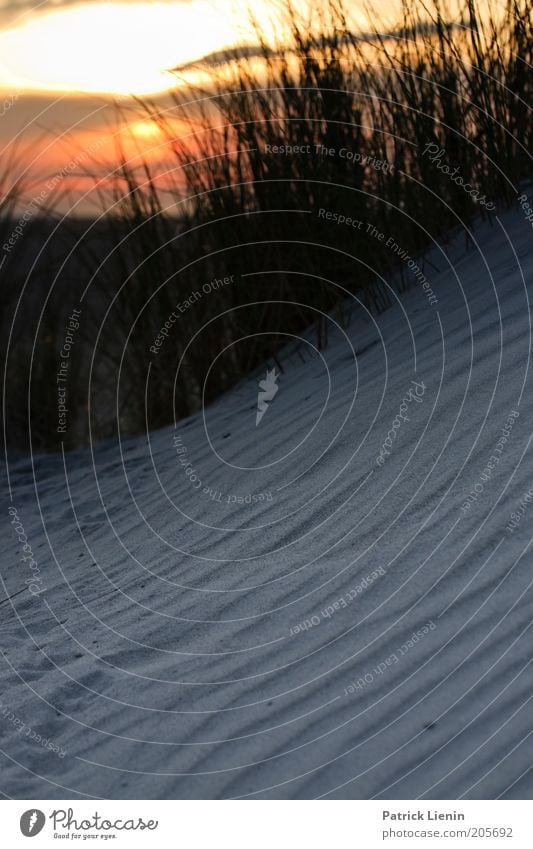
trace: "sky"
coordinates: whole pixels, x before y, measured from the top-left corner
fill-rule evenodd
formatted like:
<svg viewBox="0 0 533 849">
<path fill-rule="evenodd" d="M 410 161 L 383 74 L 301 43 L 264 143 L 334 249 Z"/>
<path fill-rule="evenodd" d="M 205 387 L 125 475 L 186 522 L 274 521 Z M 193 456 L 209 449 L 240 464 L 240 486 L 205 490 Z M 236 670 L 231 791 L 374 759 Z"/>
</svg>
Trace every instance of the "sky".
<svg viewBox="0 0 533 849">
<path fill-rule="evenodd" d="M 114 125 L 114 99 L 147 95 L 161 98 L 177 82 L 170 70 L 215 52 L 254 40 L 249 27 L 248 4 L 266 29 L 275 0 L 174 0 L 170 2 L 139 0 L 55 0 L 0 0 L 0 156 L 16 155 L 23 172 L 39 180 L 64 168 L 79 151 L 96 145 L 102 157 L 106 146 L 100 142 L 106 134 L 112 137 L 121 129 Z M 136 143 L 143 146 L 156 144 L 153 127 L 145 121 L 132 119 L 130 129 Z M 78 180 L 78 168 L 62 185 Z"/>
<path fill-rule="evenodd" d="M 7 90 L 117 94 L 154 94 L 164 91 L 173 82 L 168 70 L 214 52 L 253 39 L 246 11 L 248 4 L 266 31 L 275 5 L 274 0 L 173 0 L 169 2 L 138 0 L 119 2 L 115 0 L 94 0 L 87 2 L 64 0 L 29 3 L 25 0 L 0 0 L 0 85 Z"/>
<path fill-rule="evenodd" d="M 234 46 L 253 44 L 256 40 L 250 21 L 251 10 L 265 37 L 283 35 L 279 22 L 275 23 L 276 8 L 286 8 L 286 0 L 134 0 L 42 0 L 0 0 L 0 154 L 2 158 L 15 151 L 23 173 L 38 181 L 61 170 L 80 151 L 96 146 L 102 159 L 112 160 L 111 139 L 124 128 L 116 123 L 115 98 L 131 102 L 131 96 L 149 96 L 164 100 L 166 92 L 178 82 L 170 70 Z M 146 148 L 156 146 L 158 141 L 153 125 L 134 117 L 127 128 L 134 144 Z M 80 186 L 79 169 L 74 169 L 61 184 L 62 188 L 78 181 L 77 192 Z M 306 8 L 317 0 L 291 0 L 296 7 Z M 357 0 L 346 0 L 351 9 L 357 8 Z"/>
</svg>

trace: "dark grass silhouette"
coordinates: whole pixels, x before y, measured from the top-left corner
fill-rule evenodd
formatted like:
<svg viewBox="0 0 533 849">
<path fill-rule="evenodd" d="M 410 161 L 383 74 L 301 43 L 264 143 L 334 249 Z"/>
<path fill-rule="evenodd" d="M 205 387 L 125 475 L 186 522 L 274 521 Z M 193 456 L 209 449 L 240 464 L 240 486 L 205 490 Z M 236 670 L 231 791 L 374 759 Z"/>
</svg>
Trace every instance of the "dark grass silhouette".
<svg viewBox="0 0 533 849">
<path fill-rule="evenodd" d="M 304 20 L 289 6 L 280 30 L 290 37 L 273 46 L 257 30 L 257 46 L 204 59 L 196 68 L 177 68 L 176 76 L 202 71 L 203 86 L 176 86 L 170 110 L 148 101 L 138 102 L 143 115 L 158 125 L 165 139 L 165 168 L 156 168 L 149 158 L 131 161 L 119 150 L 119 167 L 101 194 L 102 209 L 110 209 L 104 236 L 113 253 L 101 264 L 96 252 L 80 246 L 85 278 L 93 280 L 92 321 L 84 324 L 88 349 L 96 350 L 89 406 L 101 416 L 91 422 L 95 437 L 159 427 L 195 411 L 264 363 L 271 363 L 288 336 L 314 325 L 319 349 L 328 345 L 328 322 L 323 316 L 332 312 L 341 324 L 349 321 L 348 293 L 354 294 L 362 309 L 378 312 L 390 305 L 392 274 L 398 290 L 432 277 L 422 258 L 427 247 L 478 216 L 484 218 L 512 202 L 522 181 L 530 179 L 532 13 L 526 0 L 509 0 L 494 13 L 484 4 L 466 0 L 458 15 L 436 0 L 425 3 L 405 0 L 396 28 L 385 31 L 372 9 L 364 37 L 352 32 L 341 0 L 330 0 Z M 57 447 L 57 438 L 42 434 L 40 447 Z M 96 344 L 95 328 L 110 307 Z M 89 417 L 74 441 L 88 431 Z M 231 284 L 210 286 L 232 276 Z M 178 316 L 165 327 L 179 303 Z"/>
</svg>

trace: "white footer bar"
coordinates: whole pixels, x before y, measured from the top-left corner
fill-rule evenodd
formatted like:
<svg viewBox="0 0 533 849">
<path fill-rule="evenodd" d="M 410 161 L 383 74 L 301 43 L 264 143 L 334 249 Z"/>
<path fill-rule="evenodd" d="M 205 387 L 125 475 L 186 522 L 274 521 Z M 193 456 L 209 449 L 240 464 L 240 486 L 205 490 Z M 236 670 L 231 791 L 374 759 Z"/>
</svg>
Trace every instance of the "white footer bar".
<svg viewBox="0 0 533 849">
<path fill-rule="evenodd" d="M 7 847 L 29 846 L 42 847 L 69 845 L 132 847 L 172 847 L 188 849 L 313 849 L 317 847 L 347 849 L 372 849 L 378 847 L 464 847 L 511 849 L 531 849 L 533 845 L 531 819 L 533 803 L 528 801 L 443 801 L 419 802 L 395 800 L 391 801 L 182 801 L 139 800 L 95 801 L 22 800 L 0 802 L 1 845 Z"/>
</svg>

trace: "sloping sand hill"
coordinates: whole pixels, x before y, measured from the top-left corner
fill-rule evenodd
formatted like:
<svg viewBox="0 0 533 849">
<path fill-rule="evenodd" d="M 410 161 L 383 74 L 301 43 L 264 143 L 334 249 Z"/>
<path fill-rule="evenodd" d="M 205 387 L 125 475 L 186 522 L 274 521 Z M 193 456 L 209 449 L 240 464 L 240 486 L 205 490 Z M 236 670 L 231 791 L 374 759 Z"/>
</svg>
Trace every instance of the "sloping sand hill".
<svg viewBox="0 0 533 849">
<path fill-rule="evenodd" d="M 468 249 L 463 235 L 432 251 L 423 267 L 437 301 L 431 304 L 420 282 L 379 317 L 356 308 L 349 328 L 330 322 L 330 347 L 317 352 L 311 332 L 298 353 L 289 343 L 279 376 L 254 375 L 195 418 L 143 437 L 95 446 L 91 451 L 10 461 L 4 478 L 5 508 L 2 536 L 0 743 L 3 785 L 14 798 L 492 798 L 533 796 L 532 556 L 530 547 L 533 495 L 530 295 L 533 269 L 532 228 L 517 210 L 476 228 Z M 256 426 L 259 379 L 266 379 L 266 409 Z M 36 565 L 22 560 L 25 533 Z"/>
</svg>

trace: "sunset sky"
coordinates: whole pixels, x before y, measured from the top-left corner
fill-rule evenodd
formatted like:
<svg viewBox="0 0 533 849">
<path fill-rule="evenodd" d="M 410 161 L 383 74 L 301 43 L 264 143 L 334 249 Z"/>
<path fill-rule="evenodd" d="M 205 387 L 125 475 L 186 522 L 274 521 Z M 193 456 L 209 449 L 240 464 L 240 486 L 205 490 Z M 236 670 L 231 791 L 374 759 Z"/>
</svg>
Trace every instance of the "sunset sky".
<svg viewBox="0 0 533 849">
<path fill-rule="evenodd" d="M 41 4 L 42 14 L 23 10 L 0 34 L 0 74 L 3 86 L 38 91 L 126 94 L 152 94 L 164 90 L 171 82 L 165 69 L 170 69 L 179 62 L 191 60 L 231 42 L 236 35 L 230 16 L 221 14 L 219 3 L 206 0 L 192 0 L 188 2 L 121 3 L 111 2 Z"/>
<path fill-rule="evenodd" d="M 118 130 L 112 123 L 114 118 L 113 99 L 118 96 L 143 95 L 160 96 L 177 82 L 170 69 L 223 49 L 252 41 L 253 37 L 249 24 L 248 5 L 266 30 L 276 3 L 259 0 L 173 0 L 169 2 L 138 0 L 77 2 L 73 0 L 34 2 L 30 0 L 0 0 L 0 149 L 3 155 L 15 148 L 28 174 L 52 174 L 61 169 L 77 151 L 89 147 L 110 132 L 111 136 Z M 130 128 L 135 143 L 146 146 L 157 145 L 157 135 L 148 123 L 132 119 Z M 100 145 L 100 154 L 105 154 L 105 145 Z M 70 184 L 79 178 L 69 175 Z"/>
<path fill-rule="evenodd" d="M 171 82 L 168 69 L 230 46 L 253 40 L 246 10 L 248 5 L 267 34 L 276 2 L 261 0 L 239 1 L 227 0 L 173 0 L 169 2 L 139 0 L 135 2 L 99 1 L 77 3 L 67 0 L 56 2 L 29 3 L 24 0 L 0 0 L 0 83 L 4 89 L 31 91 L 121 94 L 154 94 L 165 90 Z"/>
<path fill-rule="evenodd" d="M 160 98 L 178 82 L 169 70 L 227 48 L 257 42 L 250 20 L 250 10 L 266 37 L 283 38 L 283 27 L 275 20 L 276 10 L 287 8 L 284 0 L 173 0 L 169 2 L 138 0 L 93 0 L 89 2 L 66 0 L 35 2 L 28 0 L 0 0 L 0 150 L 17 147 L 28 173 L 53 174 L 66 164 L 77 149 L 85 149 L 109 132 L 114 113 L 113 98 L 148 95 Z M 157 146 L 157 134 L 148 122 L 133 118 L 129 129 L 136 145 Z M 356 0 L 346 0 L 353 15 L 352 28 L 362 24 Z M 296 8 L 309 8 L 310 0 L 292 0 Z M 111 126 L 111 135 L 123 129 Z M 78 177 L 74 174 L 68 177 L 71 184 Z M 104 156 L 106 145 L 101 145 L 99 149 Z M 390 10 L 390 4 L 383 4 L 383 10 Z"/>
</svg>

